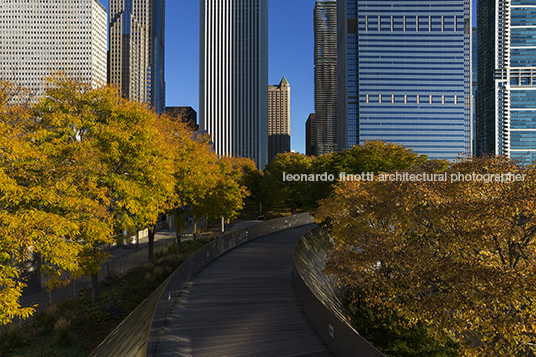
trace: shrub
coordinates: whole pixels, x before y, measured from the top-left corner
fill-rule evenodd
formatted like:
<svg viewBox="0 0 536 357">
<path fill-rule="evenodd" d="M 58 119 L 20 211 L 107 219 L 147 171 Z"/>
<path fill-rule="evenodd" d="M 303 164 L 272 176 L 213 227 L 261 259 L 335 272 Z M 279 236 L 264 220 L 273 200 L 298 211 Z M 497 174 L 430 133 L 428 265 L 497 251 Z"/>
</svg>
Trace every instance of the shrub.
<svg viewBox="0 0 536 357">
<path fill-rule="evenodd" d="M 56 346 L 61 347 L 70 346 L 74 344 L 76 340 L 76 335 L 71 332 L 72 326 L 72 320 L 61 317 L 54 324 L 54 339 L 53 341 Z"/>
</svg>

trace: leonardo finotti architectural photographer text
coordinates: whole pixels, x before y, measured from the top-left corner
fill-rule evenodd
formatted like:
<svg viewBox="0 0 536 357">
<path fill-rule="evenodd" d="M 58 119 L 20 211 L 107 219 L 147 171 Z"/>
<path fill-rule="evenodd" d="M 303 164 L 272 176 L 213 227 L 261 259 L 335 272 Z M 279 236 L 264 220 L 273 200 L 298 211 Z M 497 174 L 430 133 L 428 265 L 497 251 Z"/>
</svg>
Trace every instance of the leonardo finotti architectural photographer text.
<svg viewBox="0 0 536 357">
<path fill-rule="evenodd" d="M 448 182 L 452 183 L 459 182 L 507 183 L 526 180 L 526 174 L 515 174 L 509 173 L 499 174 L 459 173 L 412 173 L 406 172 L 388 173 L 384 173 L 376 175 L 374 173 L 348 174 L 343 172 L 336 176 L 326 172 L 322 174 L 290 174 L 283 171 L 283 182 L 332 182 L 336 180 L 343 182 L 357 182 L 362 181 L 366 182 L 375 181 L 385 182 L 389 181 L 394 182 Z"/>
</svg>

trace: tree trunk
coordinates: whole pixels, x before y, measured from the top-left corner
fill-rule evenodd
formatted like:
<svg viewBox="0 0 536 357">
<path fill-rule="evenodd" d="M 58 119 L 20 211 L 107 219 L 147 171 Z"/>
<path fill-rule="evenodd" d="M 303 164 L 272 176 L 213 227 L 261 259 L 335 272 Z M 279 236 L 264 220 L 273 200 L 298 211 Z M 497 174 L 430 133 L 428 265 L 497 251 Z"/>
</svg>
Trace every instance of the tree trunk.
<svg viewBox="0 0 536 357">
<path fill-rule="evenodd" d="M 98 273 L 91 273 L 91 277 L 92 295 L 92 302 L 94 303 L 98 303 L 99 297 L 99 277 Z"/>
<path fill-rule="evenodd" d="M 194 216 L 193 221 L 194 219 L 193 225 L 194 223 L 193 232 L 193 239 L 196 240 L 197 232 L 197 220 Z"/>
<path fill-rule="evenodd" d="M 154 263 L 154 246 L 155 232 L 155 228 L 154 226 L 148 229 L 148 260 L 150 263 Z"/>
</svg>

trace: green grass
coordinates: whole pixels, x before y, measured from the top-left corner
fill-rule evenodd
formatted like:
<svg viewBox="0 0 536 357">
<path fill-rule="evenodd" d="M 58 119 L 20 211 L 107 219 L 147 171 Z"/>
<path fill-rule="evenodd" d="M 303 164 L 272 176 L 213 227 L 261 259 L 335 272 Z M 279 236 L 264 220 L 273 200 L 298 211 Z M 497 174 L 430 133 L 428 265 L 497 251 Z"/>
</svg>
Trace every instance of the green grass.
<svg viewBox="0 0 536 357">
<path fill-rule="evenodd" d="M 34 322 L 22 329 L 12 329 L 0 336 L 0 356 L 13 357 L 73 357 L 88 356 L 121 322 L 129 314 L 142 302 L 173 272 L 190 256 L 214 238 L 181 242 L 181 255 L 177 255 L 176 244 L 164 250 L 156 250 L 154 256 L 155 264 L 146 263 L 131 269 L 120 277 L 108 278 L 100 283 L 100 294 L 98 303 L 91 303 L 91 289 L 81 291 L 79 298 L 65 301 L 36 314 Z"/>
</svg>

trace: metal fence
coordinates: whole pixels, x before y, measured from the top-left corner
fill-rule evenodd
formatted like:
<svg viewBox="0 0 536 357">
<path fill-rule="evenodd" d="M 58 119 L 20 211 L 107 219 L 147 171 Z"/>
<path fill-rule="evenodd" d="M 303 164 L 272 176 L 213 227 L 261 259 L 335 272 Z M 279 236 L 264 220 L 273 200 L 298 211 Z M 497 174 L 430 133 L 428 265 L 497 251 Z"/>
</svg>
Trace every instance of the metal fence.
<svg viewBox="0 0 536 357">
<path fill-rule="evenodd" d="M 39 292 L 20 297 L 20 302 L 22 307 L 35 307 L 36 312 L 42 311 L 50 306 L 72 298 L 78 297 L 81 290 L 88 288 L 91 281 L 89 277 L 84 277 L 71 281 L 69 285 L 62 288 L 57 288 L 48 292 L 46 288 L 41 288 Z M 148 250 L 147 245 L 136 249 L 132 249 L 129 253 L 116 257 L 110 259 L 101 265 L 99 273 L 99 282 L 110 276 L 120 276 L 127 272 L 131 268 L 139 266 L 149 261 Z M 154 254 L 159 250 L 168 248 L 176 242 L 176 238 L 174 237 L 160 239 L 154 242 Z M 14 321 L 12 324 L 25 325 L 33 321 L 33 316 L 27 319 Z"/>
</svg>

